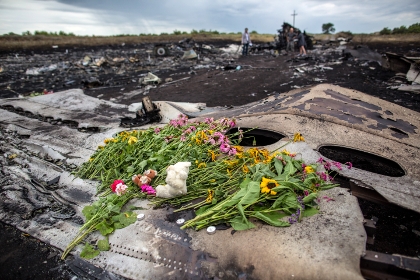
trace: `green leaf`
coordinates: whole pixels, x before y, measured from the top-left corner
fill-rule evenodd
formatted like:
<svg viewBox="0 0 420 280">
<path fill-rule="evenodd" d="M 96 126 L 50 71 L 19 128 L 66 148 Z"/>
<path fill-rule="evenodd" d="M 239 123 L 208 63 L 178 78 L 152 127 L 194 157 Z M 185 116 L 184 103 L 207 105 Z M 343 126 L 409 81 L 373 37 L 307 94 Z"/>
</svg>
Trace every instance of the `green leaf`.
<svg viewBox="0 0 420 280">
<path fill-rule="evenodd" d="M 97 246 L 100 251 L 108 251 L 110 250 L 110 246 L 109 243 L 108 238 L 104 238 L 106 239 L 100 240 L 97 242 Z"/>
<path fill-rule="evenodd" d="M 133 212 L 125 212 L 111 218 L 114 221 L 114 225 L 115 229 L 119 229 L 127 227 L 129 225 L 134 223 L 137 219 L 137 215 Z"/>
<path fill-rule="evenodd" d="M 106 223 L 108 222 L 104 220 L 96 226 L 96 229 L 100 231 L 100 232 L 103 236 L 107 236 L 108 235 L 114 231 L 114 226 L 113 228 L 112 223 L 110 224 Z"/>
<path fill-rule="evenodd" d="M 83 214 L 86 218 L 86 220 L 90 220 L 97 212 L 97 207 L 96 207 L 92 205 L 93 206 L 85 206 L 82 211 Z"/>
<path fill-rule="evenodd" d="M 246 192 L 239 202 L 239 204 L 244 205 L 252 204 L 253 203 L 258 200 L 260 193 L 260 186 L 259 182 L 252 181 L 248 183 L 247 190 Z"/>
<path fill-rule="evenodd" d="M 270 215 L 267 215 L 269 214 L 258 212 L 253 213 L 251 216 L 259 219 L 265 222 L 270 225 L 278 227 L 284 227 L 289 226 L 291 225 L 287 222 L 279 220 L 280 219 L 276 217 L 278 216 Z M 285 214 L 284 214 L 283 217 L 287 215 Z M 279 216 L 281 215 L 277 215 Z"/>
<path fill-rule="evenodd" d="M 291 191 L 288 191 L 278 197 L 271 207 L 271 209 L 294 208 L 296 208 L 298 207 L 298 203 L 296 199 L 296 195 Z"/>
<path fill-rule="evenodd" d="M 282 161 L 277 158 L 274 158 L 274 166 L 276 170 L 278 176 L 280 176 L 282 173 L 283 169 L 283 165 Z"/>
<path fill-rule="evenodd" d="M 144 160 L 140 162 L 137 168 L 139 169 L 137 170 L 144 170 L 144 169 L 147 165 L 147 160 Z"/>
<path fill-rule="evenodd" d="M 284 191 L 293 191 L 290 187 L 282 185 L 278 185 L 280 186 L 277 186 L 270 190 L 277 192 L 278 193 Z"/>
<path fill-rule="evenodd" d="M 309 194 L 310 195 L 304 197 L 303 199 L 303 203 L 305 204 L 309 203 L 315 199 L 317 198 L 318 194 L 319 193 L 313 193 Z"/>
<path fill-rule="evenodd" d="M 201 207 L 197 210 L 195 212 L 196 216 L 203 214 L 205 211 L 215 205 L 211 205 L 211 204 L 209 205 L 205 205 Z"/>
<path fill-rule="evenodd" d="M 301 161 L 293 160 L 292 161 L 293 163 L 295 168 L 299 171 L 300 171 L 304 170 L 302 168 L 302 163 Z"/>
<path fill-rule="evenodd" d="M 297 170 L 294 165 L 292 161 L 290 160 L 288 160 L 285 167 L 284 168 L 283 174 L 287 175 L 285 176 L 290 176 L 294 174 Z"/>
<path fill-rule="evenodd" d="M 339 184 L 326 184 L 322 186 L 318 189 L 322 190 L 326 190 L 339 186 Z"/>
<path fill-rule="evenodd" d="M 266 177 L 271 178 L 278 176 L 270 170 L 270 166 L 268 164 L 264 164 L 264 166 L 263 164 L 260 170 L 262 174 L 263 173 Z"/>
<path fill-rule="evenodd" d="M 120 213 L 121 207 L 117 206 L 119 205 L 112 204 L 108 204 L 107 206 L 107 210 L 112 213 Z"/>
<path fill-rule="evenodd" d="M 127 173 L 131 174 L 134 173 L 135 169 L 133 166 L 128 166 L 127 169 Z"/>
<path fill-rule="evenodd" d="M 85 259 L 91 259 L 99 255 L 100 251 L 99 250 L 95 250 L 93 246 L 91 246 L 87 241 L 86 243 L 81 253 L 80 252 L 80 257 L 84 258 Z"/>
<path fill-rule="evenodd" d="M 305 190 L 305 187 L 303 186 L 301 181 L 300 181 L 297 183 L 296 183 L 289 181 L 279 181 L 278 183 L 281 185 L 291 188 L 293 190 L 303 190 L 301 191 Z"/>
<path fill-rule="evenodd" d="M 249 177 L 246 177 L 242 182 L 239 187 L 242 189 L 246 188 L 249 183 L 251 180 Z"/>
<path fill-rule="evenodd" d="M 136 159 L 137 158 L 135 158 L 130 155 L 129 155 L 125 158 L 125 162 L 129 162 Z"/>
<path fill-rule="evenodd" d="M 304 210 L 303 215 L 303 217 L 309 217 L 318 213 L 320 211 L 317 208 L 313 207 L 308 207 Z"/>
<path fill-rule="evenodd" d="M 236 216 L 236 217 L 228 221 L 233 228 L 238 231 L 251 229 L 255 227 L 255 225 L 246 219 L 246 222 L 243 221 L 243 217 L 241 216 Z"/>
</svg>

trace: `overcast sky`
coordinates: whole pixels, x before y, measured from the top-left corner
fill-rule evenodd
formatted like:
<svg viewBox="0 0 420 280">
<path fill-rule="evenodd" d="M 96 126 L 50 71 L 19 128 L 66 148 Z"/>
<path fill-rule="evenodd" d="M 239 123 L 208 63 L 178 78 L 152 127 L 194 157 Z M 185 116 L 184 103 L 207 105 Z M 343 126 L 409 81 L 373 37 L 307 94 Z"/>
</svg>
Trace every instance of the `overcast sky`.
<svg viewBox="0 0 420 280">
<path fill-rule="evenodd" d="M 293 25 L 293 12 L 296 11 L 295 26 L 310 33 L 322 33 L 322 24 L 332 22 L 337 31 L 350 31 L 354 33 L 370 33 L 382 30 L 385 26 L 391 29 L 402 25 L 409 26 L 420 21 L 420 0 L 345 0 L 303 0 L 285 1 L 273 0 L 269 1 L 257 0 L 157 0 L 153 1 L 139 0 L 96 0 L 0 0 L 0 34 L 12 32 L 19 34 L 25 31 L 72 32 L 77 35 L 107 35 L 152 33 L 159 34 L 163 32 L 171 33 L 175 30 L 185 31 L 189 32 L 193 29 L 198 30 L 216 30 L 220 32 L 242 32 L 245 26 L 260 33 L 275 34 L 285 20 Z"/>
</svg>

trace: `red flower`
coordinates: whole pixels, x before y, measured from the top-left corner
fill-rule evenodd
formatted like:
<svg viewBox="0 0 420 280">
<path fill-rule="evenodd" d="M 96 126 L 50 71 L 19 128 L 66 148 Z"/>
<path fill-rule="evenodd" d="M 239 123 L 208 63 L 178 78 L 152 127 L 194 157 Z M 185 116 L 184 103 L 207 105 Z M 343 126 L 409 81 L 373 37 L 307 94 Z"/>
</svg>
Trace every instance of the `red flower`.
<svg viewBox="0 0 420 280">
<path fill-rule="evenodd" d="M 113 193 L 114 192 L 115 194 L 116 190 L 116 186 L 121 183 L 124 184 L 125 184 L 123 180 L 115 180 L 111 185 L 110 187 Z"/>
</svg>

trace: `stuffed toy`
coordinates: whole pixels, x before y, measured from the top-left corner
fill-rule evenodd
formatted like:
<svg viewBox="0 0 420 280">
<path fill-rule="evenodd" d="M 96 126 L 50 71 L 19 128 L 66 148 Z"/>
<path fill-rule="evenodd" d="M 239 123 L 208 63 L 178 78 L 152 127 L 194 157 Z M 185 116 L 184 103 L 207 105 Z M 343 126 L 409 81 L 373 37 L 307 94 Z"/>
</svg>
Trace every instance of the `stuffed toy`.
<svg viewBox="0 0 420 280">
<path fill-rule="evenodd" d="M 186 179 L 187 179 L 189 171 L 189 167 L 191 166 L 191 162 L 179 162 L 174 165 L 170 165 L 167 169 L 166 185 L 158 185 L 156 188 L 156 196 L 164 198 L 170 198 L 182 195 L 187 193 Z"/>
<path fill-rule="evenodd" d="M 157 175 L 157 171 L 150 169 L 148 170 L 147 170 L 142 174 L 138 174 L 133 176 L 132 179 L 134 183 L 140 187 L 143 185 L 148 185 L 151 183 L 152 179 L 156 177 Z"/>
</svg>

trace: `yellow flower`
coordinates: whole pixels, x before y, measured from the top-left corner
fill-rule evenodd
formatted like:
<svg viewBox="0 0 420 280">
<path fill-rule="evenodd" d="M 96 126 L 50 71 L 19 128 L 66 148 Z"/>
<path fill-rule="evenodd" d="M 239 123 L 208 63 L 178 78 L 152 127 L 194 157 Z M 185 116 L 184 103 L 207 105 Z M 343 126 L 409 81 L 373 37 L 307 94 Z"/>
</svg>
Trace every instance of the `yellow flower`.
<svg viewBox="0 0 420 280">
<path fill-rule="evenodd" d="M 276 192 L 271 190 L 270 193 L 270 195 L 276 195 L 278 193 Z"/>
<path fill-rule="evenodd" d="M 230 167 L 233 167 L 239 163 L 239 161 L 237 160 L 224 160 L 224 163 Z"/>
<path fill-rule="evenodd" d="M 109 144 L 107 143 L 112 142 L 116 139 L 112 138 L 106 138 L 104 141 L 105 144 Z"/>
<path fill-rule="evenodd" d="M 214 190 L 208 189 L 207 192 L 208 194 L 207 195 L 206 202 L 211 202 L 213 200 L 214 194 Z"/>
<path fill-rule="evenodd" d="M 228 169 L 227 168 L 227 173 L 229 176 L 230 178 L 232 175 L 232 174 L 230 170 Z"/>
<path fill-rule="evenodd" d="M 130 136 L 128 140 L 128 144 L 130 145 L 135 143 L 139 140 L 135 137 L 133 136 Z"/>
<path fill-rule="evenodd" d="M 210 183 L 213 183 L 217 181 L 214 179 L 209 180 Z"/>
<path fill-rule="evenodd" d="M 208 137 L 204 131 L 200 131 L 199 134 L 201 134 L 201 140 L 204 140 L 202 139 L 207 140 L 208 140 Z"/>
<path fill-rule="evenodd" d="M 98 149 L 99 150 L 103 150 L 104 148 L 104 146 L 98 146 L 97 150 Z"/>
<path fill-rule="evenodd" d="M 90 157 L 89 162 L 91 162 L 95 159 L 93 158 L 91 158 Z"/>
<path fill-rule="evenodd" d="M 305 140 L 303 136 L 298 132 L 294 134 L 293 142 L 297 142 L 302 141 L 304 142 Z"/>
<path fill-rule="evenodd" d="M 291 153 L 285 149 L 280 152 L 283 154 L 288 155 Z"/>
<path fill-rule="evenodd" d="M 242 170 L 244 173 L 248 173 L 249 172 L 249 168 L 245 165 L 242 166 Z"/>
<path fill-rule="evenodd" d="M 213 161 L 217 160 L 216 159 L 216 155 L 214 151 L 210 150 L 208 150 L 209 155 L 210 154 L 212 162 Z"/>
<path fill-rule="evenodd" d="M 261 181 L 260 186 L 262 189 L 267 188 L 270 190 L 271 189 L 277 186 L 279 186 L 279 182 L 278 184 L 277 181 L 263 177 L 262 178 L 262 183 Z"/>
<path fill-rule="evenodd" d="M 310 166 L 305 166 L 305 171 L 307 174 L 315 172 L 315 170 Z"/>
<path fill-rule="evenodd" d="M 274 157 L 275 156 L 267 156 L 267 158 L 262 162 L 266 163 L 270 163 Z"/>
<path fill-rule="evenodd" d="M 241 146 L 233 146 L 233 148 L 235 148 L 237 152 L 238 153 L 242 153 L 243 151 L 243 147 Z"/>
<path fill-rule="evenodd" d="M 205 168 L 206 167 L 206 163 L 204 162 L 202 162 L 198 164 L 198 168 L 200 168 L 204 167 Z"/>
<path fill-rule="evenodd" d="M 268 187 L 265 187 L 261 188 L 261 193 L 267 193 L 267 194 L 271 192 L 269 188 Z"/>
</svg>

